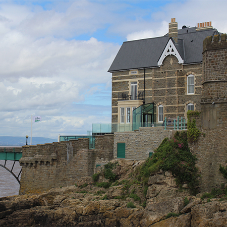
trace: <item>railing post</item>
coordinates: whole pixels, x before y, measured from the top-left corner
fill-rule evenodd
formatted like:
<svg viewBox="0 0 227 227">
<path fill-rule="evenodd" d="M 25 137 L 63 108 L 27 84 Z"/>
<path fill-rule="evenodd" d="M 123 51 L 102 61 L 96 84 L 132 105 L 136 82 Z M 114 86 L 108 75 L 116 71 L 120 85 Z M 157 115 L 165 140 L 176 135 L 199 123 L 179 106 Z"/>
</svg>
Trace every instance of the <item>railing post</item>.
<svg viewBox="0 0 227 227">
<path fill-rule="evenodd" d="M 174 131 L 176 128 L 176 120 L 174 118 Z"/>
<path fill-rule="evenodd" d="M 181 131 L 183 129 L 182 126 L 183 121 L 183 117 L 181 117 Z"/>
<path fill-rule="evenodd" d="M 183 119 L 183 129 L 185 129 L 185 119 Z"/>
<path fill-rule="evenodd" d="M 164 128 L 165 131 L 166 129 L 166 125 L 167 125 L 166 121 L 166 117 L 165 116 Z"/>
<path fill-rule="evenodd" d="M 177 130 L 179 130 L 179 115 L 177 118 Z"/>
</svg>

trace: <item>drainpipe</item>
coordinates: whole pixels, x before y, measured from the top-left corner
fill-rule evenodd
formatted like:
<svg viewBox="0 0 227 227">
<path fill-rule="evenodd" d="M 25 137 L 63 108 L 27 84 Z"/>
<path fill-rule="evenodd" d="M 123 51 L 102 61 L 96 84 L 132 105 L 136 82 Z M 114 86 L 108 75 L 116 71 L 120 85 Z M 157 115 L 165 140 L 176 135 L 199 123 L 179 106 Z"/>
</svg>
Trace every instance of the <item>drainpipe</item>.
<svg viewBox="0 0 227 227">
<path fill-rule="evenodd" d="M 144 91 L 143 104 L 145 104 L 145 67 L 144 70 Z"/>
</svg>

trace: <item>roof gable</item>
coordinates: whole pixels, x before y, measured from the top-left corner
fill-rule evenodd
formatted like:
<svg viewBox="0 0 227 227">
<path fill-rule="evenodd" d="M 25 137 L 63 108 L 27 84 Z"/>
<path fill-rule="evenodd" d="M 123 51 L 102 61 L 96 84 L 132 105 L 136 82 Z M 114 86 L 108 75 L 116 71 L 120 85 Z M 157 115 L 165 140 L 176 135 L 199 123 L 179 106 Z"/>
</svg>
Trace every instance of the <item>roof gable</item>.
<svg viewBox="0 0 227 227">
<path fill-rule="evenodd" d="M 161 57 L 166 46 L 170 39 L 167 35 L 161 37 L 144 39 L 124 42 L 114 60 L 108 71 L 110 72 L 127 70 L 131 69 L 159 67 L 159 61 Z M 196 28 L 187 28 L 178 30 L 178 43 L 174 43 L 175 49 L 176 47 L 175 53 L 179 53 L 178 60 L 180 64 L 182 58 L 184 64 L 202 63 L 203 41 L 207 36 L 211 36 L 219 32 L 215 29 L 208 29 L 197 31 Z"/>
<path fill-rule="evenodd" d="M 160 58 L 159 59 L 158 64 L 157 62 L 158 66 L 161 66 L 163 62 L 163 61 L 167 56 L 171 55 L 176 56 L 176 57 L 178 60 L 179 64 L 185 63 L 184 62 L 184 61 L 177 50 L 177 49 L 174 44 L 171 38 L 170 38 Z"/>
</svg>

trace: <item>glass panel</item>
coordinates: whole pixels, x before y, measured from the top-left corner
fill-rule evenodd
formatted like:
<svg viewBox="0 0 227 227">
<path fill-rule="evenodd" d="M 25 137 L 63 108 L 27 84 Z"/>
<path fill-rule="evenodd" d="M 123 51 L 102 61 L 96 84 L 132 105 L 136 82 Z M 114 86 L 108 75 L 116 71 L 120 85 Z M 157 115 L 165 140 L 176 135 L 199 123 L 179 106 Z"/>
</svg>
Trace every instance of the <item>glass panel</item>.
<svg viewBox="0 0 227 227">
<path fill-rule="evenodd" d="M 127 121 L 125 122 L 130 123 L 130 107 L 128 107 L 127 110 Z"/>
<path fill-rule="evenodd" d="M 188 81 L 188 92 L 189 94 L 194 93 L 194 77 L 192 74 L 190 77 L 189 75 L 187 79 Z"/>
<path fill-rule="evenodd" d="M 124 123 L 124 108 L 120 108 L 121 112 L 120 110 L 121 114 L 121 118 L 120 122 L 123 123 Z"/>
<path fill-rule="evenodd" d="M 159 106 L 159 121 L 163 121 L 163 106 Z"/>
<path fill-rule="evenodd" d="M 136 100 L 137 98 L 137 82 L 131 82 L 131 98 L 132 100 Z"/>
<path fill-rule="evenodd" d="M 194 111 L 194 104 L 188 104 L 188 110 L 190 110 Z"/>
</svg>

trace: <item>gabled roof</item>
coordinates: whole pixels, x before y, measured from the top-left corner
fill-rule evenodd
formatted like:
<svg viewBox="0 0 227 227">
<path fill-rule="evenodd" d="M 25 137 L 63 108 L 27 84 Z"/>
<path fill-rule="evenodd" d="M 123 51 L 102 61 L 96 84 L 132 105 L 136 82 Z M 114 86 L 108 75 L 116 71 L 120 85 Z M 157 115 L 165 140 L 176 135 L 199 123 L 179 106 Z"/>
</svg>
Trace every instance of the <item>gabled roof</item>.
<svg viewBox="0 0 227 227">
<path fill-rule="evenodd" d="M 169 40 L 168 34 L 161 37 L 144 39 L 124 42 L 114 60 L 111 66 L 108 71 L 110 72 L 117 71 L 132 69 L 143 68 L 147 68 L 158 67 L 158 62 Z M 178 29 L 178 43 L 174 43 L 177 50 L 183 60 L 185 65 L 186 64 L 198 63 L 202 62 L 203 41 L 207 36 L 211 36 L 219 32 L 215 29 L 206 29 L 197 31 L 195 26 L 191 28 Z"/>
</svg>

